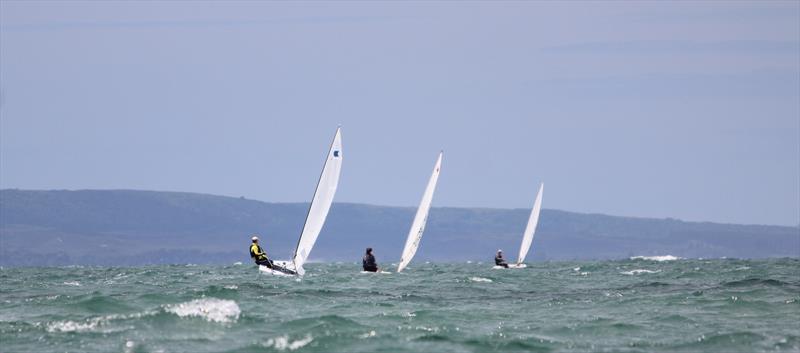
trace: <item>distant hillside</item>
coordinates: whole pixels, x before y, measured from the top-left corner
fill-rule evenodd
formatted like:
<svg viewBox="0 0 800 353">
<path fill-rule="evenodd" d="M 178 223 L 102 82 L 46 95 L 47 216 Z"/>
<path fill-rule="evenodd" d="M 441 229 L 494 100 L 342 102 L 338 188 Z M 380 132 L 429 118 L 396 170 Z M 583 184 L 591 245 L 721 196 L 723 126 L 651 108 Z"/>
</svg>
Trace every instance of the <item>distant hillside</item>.
<svg viewBox="0 0 800 353">
<path fill-rule="evenodd" d="M 250 234 L 259 233 L 266 250 L 274 258 L 287 260 L 296 244 L 308 206 L 302 203 L 269 203 L 247 199 L 188 193 L 116 190 L 102 191 L 33 191 L 0 189 L 0 265 L 116 264 L 121 265 L 168 263 L 231 263 L 235 261 L 250 262 L 247 250 Z M 695 258 L 730 257 L 751 258 L 800 256 L 800 228 L 792 227 L 684 222 L 672 219 L 649 219 L 575 213 L 545 209 L 542 214 L 529 260 L 595 259 L 624 258 L 635 255 L 672 255 Z M 529 209 L 433 208 L 424 237 L 415 261 L 450 261 L 473 260 L 491 261 L 497 248 L 505 249 L 508 257 L 515 258 Z M 312 261 L 358 261 L 366 246 L 374 246 L 379 263 L 397 262 L 415 210 L 411 208 L 335 203 L 311 257 Z"/>
</svg>

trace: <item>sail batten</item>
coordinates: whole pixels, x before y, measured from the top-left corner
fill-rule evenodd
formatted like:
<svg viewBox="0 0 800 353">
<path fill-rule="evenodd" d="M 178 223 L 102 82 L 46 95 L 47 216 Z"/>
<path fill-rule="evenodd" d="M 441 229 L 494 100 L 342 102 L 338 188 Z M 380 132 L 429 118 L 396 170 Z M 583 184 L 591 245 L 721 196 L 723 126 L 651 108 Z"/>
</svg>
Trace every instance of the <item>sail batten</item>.
<svg viewBox="0 0 800 353">
<path fill-rule="evenodd" d="M 295 270 L 299 275 L 303 275 L 305 271 L 303 267 L 321 231 L 326 219 L 338 186 L 342 160 L 341 128 L 337 128 L 337 130 L 330 148 L 313 197 L 309 209 L 299 240 L 292 259 Z"/>
<path fill-rule="evenodd" d="M 410 262 L 417 250 L 426 225 L 429 212 L 434 193 L 440 172 L 443 152 L 440 152 L 432 173 L 427 185 L 411 227 L 402 253 L 400 262 L 398 266 L 397 272 L 401 272 Z"/>
<path fill-rule="evenodd" d="M 523 263 L 531 247 L 536 227 L 537 227 L 542 202 L 543 190 L 543 182 L 539 189 L 524 233 L 517 262 L 517 264 Z"/>
</svg>

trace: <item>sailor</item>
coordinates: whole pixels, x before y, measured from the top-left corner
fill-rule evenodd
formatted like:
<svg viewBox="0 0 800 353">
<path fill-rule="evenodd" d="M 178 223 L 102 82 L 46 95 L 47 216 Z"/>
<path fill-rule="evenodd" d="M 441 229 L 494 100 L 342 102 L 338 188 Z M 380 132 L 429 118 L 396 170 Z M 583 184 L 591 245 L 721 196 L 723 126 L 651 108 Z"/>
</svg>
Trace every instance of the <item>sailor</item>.
<svg viewBox="0 0 800 353">
<path fill-rule="evenodd" d="M 258 243 L 259 237 L 254 235 L 251 239 L 252 240 L 252 244 L 250 248 L 250 255 L 253 259 L 257 265 L 263 265 L 269 268 L 273 268 L 272 262 L 267 256 L 267 255 L 263 250 Z"/>
<path fill-rule="evenodd" d="M 502 250 L 498 249 L 497 252 L 495 259 L 495 263 L 497 266 L 501 266 L 505 268 L 507 268 L 509 267 L 504 258 L 503 259 L 503 255 Z"/>
<path fill-rule="evenodd" d="M 371 251 L 373 251 L 371 247 L 367 247 L 369 248 L 366 248 L 366 253 L 363 258 L 362 260 L 363 268 L 364 271 L 372 272 L 376 272 L 379 270 L 378 269 L 375 258 Z"/>
</svg>

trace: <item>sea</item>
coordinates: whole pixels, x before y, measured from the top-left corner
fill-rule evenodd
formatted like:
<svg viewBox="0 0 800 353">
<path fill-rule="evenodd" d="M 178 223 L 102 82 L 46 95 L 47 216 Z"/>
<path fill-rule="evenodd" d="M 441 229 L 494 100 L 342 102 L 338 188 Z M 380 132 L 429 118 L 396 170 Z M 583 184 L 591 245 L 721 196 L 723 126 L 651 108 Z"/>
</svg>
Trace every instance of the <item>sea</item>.
<svg viewBox="0 0 800 353">
<path fill-rule="evenodd" d="M 493 269 L 489 262 L 432 263 L 417 260 L 399 274 L 387 263 L 385 273 L 362 273 L 357 263 L 311 263 L 304 278 L 263 275 L 253 264 L 106 267 L 0 268 L 0 352 L 800 352 L 800 259 L 741 260 L 737 259 L 682 259 L 671 256 L 645 256 L 612 261 L 533 262 L 525 269 Z"/>
</svg>

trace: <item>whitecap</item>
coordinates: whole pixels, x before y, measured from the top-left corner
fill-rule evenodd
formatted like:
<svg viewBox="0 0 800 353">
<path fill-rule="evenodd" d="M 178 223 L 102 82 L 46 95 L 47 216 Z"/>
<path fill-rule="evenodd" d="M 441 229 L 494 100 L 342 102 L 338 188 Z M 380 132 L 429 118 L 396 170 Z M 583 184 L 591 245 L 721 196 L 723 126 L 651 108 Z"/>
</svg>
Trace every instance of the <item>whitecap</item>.
<svg viewBox="0 0 800 353">
<path fill-rule="evenodd" d="M 46 330 L 49 332 L 83 332 L 90 331 L 107 333 L 126 330 L 126 328 L 117 327 L 115 328 L 108 328 L 107 326 L 114 320 L 124 320 L 134 318 L 140 318 L 146 316 L 155 315 L 156 311 L 147 311 L 142 313 L 126 314 L 113 314 L 105 316 L 86 319 L 82 322 L 73 321 L 69 320 L 65 321 L 57 321 L 46 324 Z M 101 327 L 107 327 L 102 330 Z"/>
<path fill-rule="evenodd" d="M 47 331 L 52 333 L 57 332 L 84 332 L 93 330 L 100 324 L 100 320 L 94 319 L 83 323 L 72 321 L 60 321 L 54 322 L 47 324 Z"/>
<path fill-rule="evenodd" d="M 75 281 L 71 281 L 67 282 L 63 282 L 64 285 L 73 286 L 81 286 L 81 284 L 79 282 Z"/>
<path fill-rule="evenodd" d="M 234 265 L 238 266 L 244 264 L 240 261 L 238 261 L 233 264 Z"/>
<path fill-rule="evenodd" d="M 630 257 L 630 260 L 645 260 L 662 262 L 665 261 L 672 261 L 682 259 L 682 258 L 670 255 L 662 255 L 660 256 L 636 256 Z"/>
<path fill-rule="evenodd" d="M 127 340 L 125 344 L 125 348 L 124 351 L 126 353 L 130 353 L 134 352 L 134 350 L 135 342 L 131 341 L 132 340 Z"/>
<path fill-rule="evenodd" d="M 288 336 L 285 335 L 274 338 L 268 339 L 264 346 L 268 347 L 272 347 L 278 350 L 296 350 L 305 346 L 310 343 L 314 339 L 309 333 L 305 338 L 292 341 L 290 341 Z"/>
<path fill-rule="evenodd" d="M 360 338 L 365 339 L 367 338 L 376 336 L 376 332 L 373 330 L 369 332 L 364 334 L 360 335 Z"/>
<path fill-rule="evenodd" d="M 241 311 L 238 305 L 235 301 L 212 298 L 203 298 L 175 305 L 170 305 L 165 307 L 165 311 L 173 313 L 181 317 L 200 317 L 210 322 L 226 323 L 238 320 Z"/>
<path fill-rule="evenodd" d="M 489 283 L 493 282 L 491 279 L 479 277 L 470 277 L 469 279 L 474 282 L 485 282 Z"/>
<path fill-rule="evenodd" d="M 661 272 L 660 270 L 652 271 L 653 270 L 641 269 L 637 269 L 629 271 L 621 272 L 621 274 L 630 275 L 637 275 L 643 273 L 657 273 Z"/>
<path fill-rule="evenodd" d="M 417 326 L 413 328 L 416 330 L 418 330 L 430 332 L 438 332 L 440 328 L 436 327 Z"/>
</svg>

